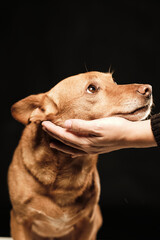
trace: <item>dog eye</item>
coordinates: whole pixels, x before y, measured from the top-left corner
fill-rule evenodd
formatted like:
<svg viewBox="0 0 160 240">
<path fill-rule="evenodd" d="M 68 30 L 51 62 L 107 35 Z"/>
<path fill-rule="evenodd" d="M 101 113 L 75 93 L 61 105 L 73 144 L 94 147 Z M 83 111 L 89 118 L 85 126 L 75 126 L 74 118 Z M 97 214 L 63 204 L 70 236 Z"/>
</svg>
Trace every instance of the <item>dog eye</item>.
<svg viewBox="0 0 160 240">
<path fill-rule="evenodd" d="M 95 93 L 97 91 L 97 87 L 95 85 L 91 84 L 90 84 L 87 89 L 87 92 L 90 93 Z"/>
</svg>

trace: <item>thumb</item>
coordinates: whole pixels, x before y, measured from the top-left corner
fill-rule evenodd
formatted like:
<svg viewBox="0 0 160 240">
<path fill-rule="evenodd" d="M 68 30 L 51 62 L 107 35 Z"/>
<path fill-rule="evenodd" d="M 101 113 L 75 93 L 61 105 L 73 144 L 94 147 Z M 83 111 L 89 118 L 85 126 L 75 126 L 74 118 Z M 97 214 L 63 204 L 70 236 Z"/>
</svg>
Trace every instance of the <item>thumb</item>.
<svg viewBox="0 0 160 240">
<path fill-rule="evenodd" d="M 90 120 L 90 121 L 79 119 L 68 119 L 70 120 L 66 120 L 64 124 L 65 128 L 70 131 L 75 132 L 79 134 L 85 134 L 98 135 L 97 132 L 97 125 L 95 120 Z"/>
</svg>

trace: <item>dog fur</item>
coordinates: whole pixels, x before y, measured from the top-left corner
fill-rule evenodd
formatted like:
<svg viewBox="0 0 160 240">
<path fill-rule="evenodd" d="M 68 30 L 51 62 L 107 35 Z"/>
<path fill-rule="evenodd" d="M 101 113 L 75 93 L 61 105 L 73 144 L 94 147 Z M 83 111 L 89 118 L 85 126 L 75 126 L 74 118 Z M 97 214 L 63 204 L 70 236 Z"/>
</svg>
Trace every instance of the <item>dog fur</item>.
<svg viewBox="0 0 160 240">
<path fill-rule="evenodd" d="M 87 120 L 102 118 L 110 116 L 121 116 L 130 120 L 135 121 L 145 119 L 149 114 L 152 103 L 151 86 L 139 84 L 117 85 L 114 81 L 111 73 L 90 72 L 85 73 L 70 77 L 60 82 L 48 92 L 30 96 L 23 99 L 16 103 L 12 107 L 12 114 L 15 119 L 25 125 L 23 133 L 15 152 L 9 168 L 8 177 L 9 192 L 12 205 L 11 216 L 11 234 L 14 240 L 56 240 L 95 240 L 98 231 L 102 223 L 102 217 L 98 203 L 100 194 L 100 184 L 99 177 L 96 166 L 98 156 L 93 154 L 75 158 L 49 147 L 50 137 L 47 133 L 43 131 L 41 125 L 42 121 L 47 120 L 51 121 L 63 127 L 64 121 L 71 118 L 79 118 Z"/>
</svg>

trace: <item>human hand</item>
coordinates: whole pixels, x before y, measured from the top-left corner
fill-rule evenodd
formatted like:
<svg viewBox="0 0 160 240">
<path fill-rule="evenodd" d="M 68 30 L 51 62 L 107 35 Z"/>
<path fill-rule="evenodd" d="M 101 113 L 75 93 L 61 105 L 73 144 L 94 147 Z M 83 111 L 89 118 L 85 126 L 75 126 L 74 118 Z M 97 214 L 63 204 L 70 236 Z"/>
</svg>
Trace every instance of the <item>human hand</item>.
<svg viewBox="0 0 160 240">
<path fill-rule="evenodd" d="M 74 157 L 85 154 L 98 154 L 105 153 L 113 151 L 124 148 L 137 147 L 147 147 L 156 146 L 152 131 L 151 132 L 150 120 L 143 121 L 139 122 L 131 122 L 123 118 L 117 117 L 108 117 L 110 118 L 105 118 L 88 121 L 77 119 L 72 119 L 65 122 L 64 128 L 58 126 L 48 121 L 44 121 L 42 124 L 43 128 L 49 135 L 53 137 L 53 141 L 50 145 L 50 147 L 55 148 L 60 151 L 70 154 Z M 55 138 L 59 141 L 54 141 Z"/>
</svg>

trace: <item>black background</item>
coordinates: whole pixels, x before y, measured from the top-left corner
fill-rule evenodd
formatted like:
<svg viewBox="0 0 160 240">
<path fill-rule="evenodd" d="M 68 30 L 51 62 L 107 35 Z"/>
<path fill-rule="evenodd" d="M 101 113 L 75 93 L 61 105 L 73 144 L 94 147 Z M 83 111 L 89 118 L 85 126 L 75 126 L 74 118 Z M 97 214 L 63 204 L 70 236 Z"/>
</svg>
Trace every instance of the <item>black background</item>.
<svg viewBox="0 0 160 240">
<path fill-rule="evenodd" d="M 124 1 L 96 1 L 88 1 L 60 1 L 26 2 L 9 5 L 7 1 L 0 9 L 1 21 L 1 49 L 0 53 L 1 59 L 1 134 L 0 201 L 0 236 L 9 236 L 9 215 L 10 205 L 7 187 L 7 171 L 14 150 L 18 142 L 23 126 L 12 118 L 10 114 L 10 108 L 13 103 L 31 94 L 47 91 L 62 79 L 75 74 L 93 70 L 107 72 L 110 68 L 114 73 L 113 77 L 118 84 L 129 83 L 150 83 L 153 87 L 153 93 L 155 106 L 152 114 L 160 112 L 160 80 L 159 75 L 160 53 L 160 39 L 159 8 L 158 1 Z M 98 165 L 102 189 L 100 201 L 104 222 L 98 236 L 99 239 L 141 239 L 145 238 L 160 239 L 160 169 L 159 148 L 151 149 L 129 149 L 101 155 Z"/>
</svg>

